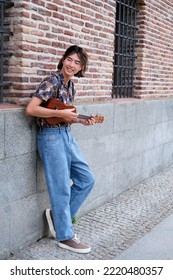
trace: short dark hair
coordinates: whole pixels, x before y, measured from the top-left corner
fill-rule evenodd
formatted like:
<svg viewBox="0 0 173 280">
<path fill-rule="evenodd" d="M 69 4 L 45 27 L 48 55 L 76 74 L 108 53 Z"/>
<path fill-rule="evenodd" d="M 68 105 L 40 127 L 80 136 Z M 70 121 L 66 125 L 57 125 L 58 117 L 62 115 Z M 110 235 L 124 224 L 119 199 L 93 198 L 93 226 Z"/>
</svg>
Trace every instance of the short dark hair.
<svg viewBox="0 0 173 280">
<path fill-rule="evenodd" d="M 60 60 L 57 68 L 60 70 L 62 69 L 63 65 L 63 61 L 69 56 L 75 53 L 77 54 L 81 62 L 82 67 L 83 69 L 77 72 L 74 76 L 79 77 L 84 77 L 84 74 L 86 70 L 88 61 L 88 56 L 86 52 L 85 52 L 83 48 L 76 45 L 73 45 L 71 46 L 66 50 L 64 54 Z"/>
</svg>

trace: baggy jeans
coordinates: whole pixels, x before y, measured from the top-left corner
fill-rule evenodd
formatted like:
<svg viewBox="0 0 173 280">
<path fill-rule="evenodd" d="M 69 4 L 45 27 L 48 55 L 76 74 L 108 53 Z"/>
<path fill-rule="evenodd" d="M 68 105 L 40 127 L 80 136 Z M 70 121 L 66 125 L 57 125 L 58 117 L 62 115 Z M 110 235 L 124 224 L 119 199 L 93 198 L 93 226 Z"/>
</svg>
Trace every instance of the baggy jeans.
<svg viewBox="0 0 173 280">
<path fill-rule="evenodd" d="M 82 154 L 75 139 L 72 134 L 70 127 L 61 126 L 60 128 L 41 128 L 38 134 L 37 141 L 39 154 L 44 167 L 47 187 L 49 195 L 53 215 L 56 234 L 56 238 L 58 241 L 69 240 L 75 236 L 72 224 L 72 219 L 94 186 L 94 176 Z M 70 186 L 70 181 L 73 184 Z"/>
</svg>

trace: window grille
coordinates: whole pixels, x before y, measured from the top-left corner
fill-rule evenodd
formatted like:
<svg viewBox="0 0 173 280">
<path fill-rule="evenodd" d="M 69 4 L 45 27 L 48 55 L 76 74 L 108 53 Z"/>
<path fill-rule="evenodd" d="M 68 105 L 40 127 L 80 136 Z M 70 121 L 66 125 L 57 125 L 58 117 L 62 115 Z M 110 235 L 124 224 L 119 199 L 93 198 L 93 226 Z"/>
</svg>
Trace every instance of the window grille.
<svg viewBox="0 0 173 280">
<path fill-rule="evenodd" d="M 12 2 L 9 0 L 0 0 L 0 103 L 4 102 L 3 101 L 3 88 L 11 85 L 11 82 L 4 82 L 3 79 L 3 65 L 4 57 L 10 56 L 13 54 L 4 50 L 4 40 L 5 36 L 9 36 L 12 35 L 12 32 L 11 32 L 4 27 L 4 19 L 5 9 L 10 7 L 13 6 L 13 2 Z"/>
<path fill-rule="evenodd" d="M 115 39 L 115 47 L 114 66 L 113 89 L 113 98 L 132 97 L 133 93 L 133 83 L 134 73 L 135 51 L 135 44 L 136 38 L 135 40 L 136 28 L 136 21 L 137 5 L 135 0 L 116 0 L 116 16 Z"/>
</svg>

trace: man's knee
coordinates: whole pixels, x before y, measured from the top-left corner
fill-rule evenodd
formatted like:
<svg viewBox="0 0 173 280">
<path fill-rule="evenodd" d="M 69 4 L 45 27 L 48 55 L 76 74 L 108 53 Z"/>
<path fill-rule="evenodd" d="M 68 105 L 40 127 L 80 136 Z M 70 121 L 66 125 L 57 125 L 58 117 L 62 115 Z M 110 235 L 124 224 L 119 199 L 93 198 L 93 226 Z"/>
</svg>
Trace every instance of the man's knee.
<svg viewBox="0 0 173 280">
<path fill-rule="evenodd" d="M 95 183 L 95 178 L 93 173 L 90 173 L 90 176 L 88 180 L 90 186 L 92 189 Z"/>
</svg>

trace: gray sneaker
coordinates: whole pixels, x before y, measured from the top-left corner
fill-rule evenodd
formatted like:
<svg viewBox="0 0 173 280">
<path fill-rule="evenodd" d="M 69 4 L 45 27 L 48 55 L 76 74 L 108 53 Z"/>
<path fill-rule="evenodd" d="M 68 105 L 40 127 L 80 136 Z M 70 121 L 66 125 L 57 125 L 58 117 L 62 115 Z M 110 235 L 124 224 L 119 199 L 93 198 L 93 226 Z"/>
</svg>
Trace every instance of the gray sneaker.
<svg viewBox="0 0 173 280">
<path fill-rule="evenodd" d="M 46 209 L 45 212 L 46 217 L 50 232 L 55 239 L 56 239 L 56 233 L 53 220 L 52 210 L 50 209 Z"/>
<path fill-rule="evenodd" d="M 91 251 L 91 247 L 87 244 L 81 242 L 76 236 L 75 234 L 74 238 L 70 239 L 71 240 L 60 241 L 58 242 L 58 246 L 62 248 L 67 249 L 74 252 L 79 253 L 89 253 Z"/>
</svg>

